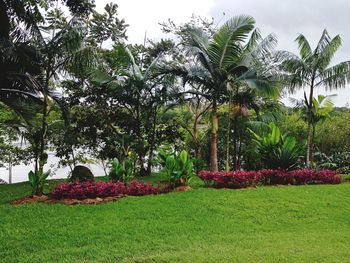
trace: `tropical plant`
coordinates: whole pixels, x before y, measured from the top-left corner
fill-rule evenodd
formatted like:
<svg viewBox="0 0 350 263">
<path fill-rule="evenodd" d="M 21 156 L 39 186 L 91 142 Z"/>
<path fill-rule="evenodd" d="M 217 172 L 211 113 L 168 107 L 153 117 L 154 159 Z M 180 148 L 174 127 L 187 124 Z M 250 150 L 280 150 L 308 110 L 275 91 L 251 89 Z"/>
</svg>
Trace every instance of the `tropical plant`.
<svg viewBox="0 0 350 263">
<path fill-rule="evenodd" d="M 294 185 L 317 184 L 337 184 L 341 183 L 341 177 L 335 171 L 329 170 L 298 169 L 291 171 L 285 171 L 278 169 L 276 170 L 271 169 L 250 171 L 230 171 L 218 172 L 202 171 L 197 175 L 204 181 L 207 186 L 213 186 L 221 188 L 233 188 L 254 187 L 259 184 L 268 185 Z"/>
<path fill-rule="evenodd" d="M 304 35 L 300 34 L 296 39 L 298 46 L 300 56 L 294 55 L 284 61 L 282 65 L 287 74 L 286 73 L 286 78 L 291 91 L 293 91 L 298 88 L 309 88 L 309 93 L 308 95 L 304 92 L 305 103 L 307 107 L 308 115 L 306 165 L 309 166 L 312 159 L 312 113 L 314 98 L 313 100 L 315 88 L 324 87 L 329 90 L 341 88 L 346 86 L 350 79 L 350 61 L 345 61 L 330 67 L 333 57 L 342 44 L 342 38 L 338 35 L 333 38 L 331 38 L 325 29 L 315 49 L 312 50 L 309 42 Z"/>
<path fill-rule="evenodd" d="M 118 159 L 114 159 L 111 163 L 111 168 L 109 173 L 108 176 L 111 180 L 116 181 L 125 182 L 129 182 L 133 177 L 133 165 L 131 161 L 127 159 L 120 163 Z"/>
<path fill-rule="evenodd" d="M 317 167 L 324 169 L 337 170 L 339 173 L 344 174 L 349 174 L 350 172 L 350 153 L 348 152 L 338 152 L 334 153 L 331 155 L 327 155 L 324 153 L 320 152 L 316 152 L 314 158 L 315 156 L 315 160 L 317 163 Z"/>
<path fill-rule="evenodd" d="M 51 198 L 59 200 L 60 199 L 70 198 L 83 200 L 84 199 L 91 198 L 122 197 L 127 195 L 134 196 L 142 196 L 147 195 L 164 193 L 168 192 L 168 188 L 166 187 L 161 188 L 160 184 L 156 187 L 149 183 L 133 180 L 128 183 L 109 181 L 111 182 L 96 182 L 92 181 L 84 182 L 76 182 L 63 183 L 57 186 L 49 195 Z"/>
<path fill-rule="evenodd" d="M 308 106 L 308 102 L 305 100 L 297 106 L 300 109 L 302 118 L 306 123 L 311 124 L 311 129 L 310 150 L 310 163 L 314 162 L 313 161 L 313 157 L 314 145 L 316 130 L 316 126 L 320 123 L 324 122 L 328 118 L 330 117 L 330 114 L 333 110 L 334 105 L 331 99 L 328 96 L 320 95 L 316 98 L 312 98 L 312 106 L 311 111 Z"/>
<path fill-rule="evenodd" d="M 155 76 L 154 73 L 157 63 L 165 53 L 171 49 L 173 43 L 161 41 L 160 43 L 153 43 L 150 47 L 140 46 L 126 46 L 119 44 L 115 46 L 111 53 L 114 57 L 106 59 L 109 64 L 111 73 L 100 70 L 95 70 L 91 80 L 95 87 L 102 87 L 109 92 L 105 96 L 113 102 L 111 103 L 116 109 L 123 118 L 120 118 L 115 125 L 120 127 L 120 129 L 114 129 L 113 133 L 127 133 L 134 138 L 132 146 L 138 157 L 139 170 L 139 174 L 143 176 L 151 173 L 155 148 L 166 137 L 171 137 L 166 134 L 172 132 L 169 120 L 163 129 L 160 124 L 165 117 L 167 112 L 176 104 L 176 99 L 173 98 L 174 80 L 174 76 Z M 113 125 L 108 124 L 108 129 Z M 146 167 L 145 159 L 148 159 Z"/>
<path fill-rule="evenodd" d="M 188 154 L 186 151 L 180 151 L 182 152 L 178 155 L 171 155 L 167 156 L 165 165 L 164 170 L 168 177 L 169 182 L 171 187 L 174 188 L 178 186 L 182 186 L 187 184 L 190 181 L 194 174 L 194 168 L 193 163 Z"/>
<path fill-rule="evenodd" d="M 51 170 L 47 170 L 49 171 L 42 173 L 38 172 L 36 173 L 32 171 L 31 170 L 28 174 L 28 177 L 30 184 L 32 188 L 32 194 L 35 195 L 42 195 L 43 193 L 44 183 L 45 185 L 46 180 L 50 174 L 51 172 Z"/>
<path fill-rule="evenodd" d="M 278 169 L 288 170 L 294 168 L 297 164 L 299 157 L 300 149 L 296 142 L 295 138 L 287 135 L 282 135 L 279 128 L 273 123 L 268 124 L 270 128 L 270 132 L 261 136 L 252 131 L 251 132 L 254 137 L 254 141 L 257 147 L 257 150 L 261 156 L 261 159 L 265 166 L 265 168 Z"/>
<path fill-rule="evenodd" d="M 255 22 L 253 18 L 248 16 L 238 16 L 230 19 L 213 34 L 209 34 L 200 28 L 195 28 L 191 27 L 187 28 L 183 44 L 189 57 L 188 61 L 181 63 L 177 63 L 163 66 L 160 72 L 167 73 L 171 73 L 183 77 L 184 82 L 200 87 L 201 92 L 198 89 L 186 91 L 185 93 L 199 94 L 210 101 L 212 117 L 211 126 L 210 165 L 212 171 L 218 171 L 218 156 L 217 152 L 218 134 L 218 110 L 219 104 L 228 98 L 227 90 L 229 85 L 235 89 L 242 86 L 249 87 L 256 90 L 263 89 L 273 91 L 275 87 L 270 80 L 271 74 L 265 68 L 264 72 L 252 62 L 258 60 L 253 51 L 259 46 L 260 50 L 265 50 L 267 54 L 271 48 L 272 36 L 262 45 L 256 45 L 261 38 L 258 30 L 253 30 Z M 252 36 L 248 39 L 249 33 Z"/>
</svg>

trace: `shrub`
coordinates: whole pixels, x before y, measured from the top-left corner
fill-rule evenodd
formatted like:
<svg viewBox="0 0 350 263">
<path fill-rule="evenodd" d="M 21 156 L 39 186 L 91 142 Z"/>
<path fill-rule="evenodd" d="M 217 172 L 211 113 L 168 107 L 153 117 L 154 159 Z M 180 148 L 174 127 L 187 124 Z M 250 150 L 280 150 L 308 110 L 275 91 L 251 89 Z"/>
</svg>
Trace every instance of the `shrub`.
<svg viewBox="0 0 350 263">
<path fill-rule="evenodd" d="M 50 175 L 51 171 L 52 170 L 48 170 L 47 172 L 40 173 L 39 171 L 35 172 L 31 171 L 28 173 L 28 178 L 30 185 L 32 189 L 32 194 L 35 195 L 42 195 L 43 191 L 44 185 L 48 176 Z"/>
<path fill-rule="evenodd" d="M 176 188 L 174 187 L 181 186 L 186 185 L 186 184 L 192 177 L 195 173 L 194 172 L 194 168 L 193 163 L 188 154 L 186 151 L 182 151 L 178 156 L 176 155 L 171 155 L 167 156 L 165 163 L 165 169 L 164 169 L 168 177 L 169 182 L 171 186 L 171 187 Z"/>
<path fill-rule="evenodd" d="M 167 187 L 161 188 L 159 182 L 157 187 L 155 187 L 151 184 L 148 184 L 144 182 L 139 182 L 134 180 L 129 183 L 125 184 L 121 182 L 93 182 L 95 181 L 77 182 L 79 181 L 73 182 L 63 183 L 58 186 L 49 194 L 50 198 L 57 199 L 64 199 L 68 198 L 73 199 L 78 199 L 95 198 L 99 197 L 101 198 L 126 195 L 139 196 L 163 193 L 168 191 Z"/>
<path fill-rule="evenodd" d="M 94 176 L 90 169 L 85 166 L 79 165 L 78 165 L 74 167 L 71 177 L 70 176 L 69 181 L 77 181 L 81 182 L 90 181 L 94 181 Z"/>
<path fill-rule="evenodd" d="M 221 188 L 242 188 L 251 186 L 255 186 L 259 184 L 270 185 L 291 185 L 314 184 L 337 184 L 341 182 L 341 179 L 335 171 L 327 170 L 320 170 L 302 169 L 291 171 L 265 169 L 267 170 L 253 171 L 242 171 L 220 172 L 201 171 L 198 175 L 206 184 Z"/>
<path fill-rule="evenodd" d="M 278 169 L 282 169 L 286 170 L 294 168 L 297 164 L 299 157 L 300 153 L 300 149 L 296 142 L 295 138 L 281 133 L 279 128 L 275 124 L 269 123 L 270 132 L 261 136 L 257 134 L 250 130 L 252 134 L 255 138 L 254 141 L 257 147 L 257 150 L 260 155 L 265 168 Z"/>
<path fill-rule="evenodd" d="M 348 152 L 337 152 L 330 155 L 326 155 L 325 153 L 317 152 L 314 155 L 314 159 L 316 163 L 317 163 L 319 168 L 324 169 L 336 170 L 337 171 L 342 174 L 345 174 L 350 173 L 350 153 Z"/>
<path fill-rule="evenodd" d="M 130 160 L 124 160 L 123 162 L 119 162 L 119 160 L 118 159 L 114 159 L 111 163 L 111 167 L 110 171 L 108 175 L 110 179 L 114 181 L 127 182 L 131 180 L 133 176 L 132 177 L 133 166 Z"/>
<path fill-rule="evenodd" d="M 250 186 L 255 186 L 260 180 L 260 173 L 255 171 L 237 171 L 221 172 L 217 172 L 201 171 L 198 175 L 201 179 L 205 181 L 206 185 L 212 185 L 216 187 L 223 188 L 223 187 L 228 188 L 242 188 Z"/>
</svg>

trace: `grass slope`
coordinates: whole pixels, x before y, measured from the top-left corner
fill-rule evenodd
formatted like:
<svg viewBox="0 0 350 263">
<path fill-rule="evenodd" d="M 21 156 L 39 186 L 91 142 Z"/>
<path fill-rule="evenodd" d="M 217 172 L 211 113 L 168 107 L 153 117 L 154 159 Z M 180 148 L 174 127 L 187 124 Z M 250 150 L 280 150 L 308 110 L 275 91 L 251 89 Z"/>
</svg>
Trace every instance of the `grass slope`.
<svg viewBox="0 0 350 263">
<path fill-rule="evenodd" d="M 35 204 L 19 206 L 11 206 L 6 202 L 30 192 L 27 183 L 0 186 L 0 262 L 7 262 L 350 262 L 350 184 L 333 185 L 276 187 L 263 187 L 256 189 L 233 190 L 197 189 L 188 192 L 142 197 L 128 197 L 116 202 L 92 206 L 67 206 L 59 204 Z"/>
</svg>

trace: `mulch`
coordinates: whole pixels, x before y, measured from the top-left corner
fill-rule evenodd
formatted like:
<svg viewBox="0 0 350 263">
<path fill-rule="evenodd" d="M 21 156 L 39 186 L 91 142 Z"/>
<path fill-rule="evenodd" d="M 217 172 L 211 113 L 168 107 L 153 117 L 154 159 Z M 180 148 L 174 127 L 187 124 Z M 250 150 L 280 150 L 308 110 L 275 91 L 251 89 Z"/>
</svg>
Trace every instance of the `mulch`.
<svg viewBox="0 0 350 263">
<path fill-rule="evenodd" d="M 13 205 L 19 205 L 35 203 L 61 203 L 67 205 L 71 205 L 86 204 L 90 205 L 103 203 L 115 201 L 123 197 L 124 197 L 124 195 L 102 198 L 98 198 L 76 199 L 51 199 L 49 196 L 45 195 L 38 196 L 34 195 L 30 196 L 28 196 L 15 200 L 10 203 Z"/>
<path fill-rule="evenodd" d="M 36 203 L 61 203 L 67 205 L 92 205 L 109 202 L 115 201 L 121 198 L 127 196 L 125 195 L 121 195 L 110 197 L 101 198 L 99 197 L 95 198 L 79 199 L 51 199 L 49 196 L 45 195 L 38 196 L 36 195 L 29 195 L 31 196 L 26 196 L 22 198 L 13 201 L 9 204 L 16 205 L 20 205 Z M 191 190 L 192 188 L 188 186 L 181 186 L 174 189 L 173 192 L 185 192 Z"/>
</svg>

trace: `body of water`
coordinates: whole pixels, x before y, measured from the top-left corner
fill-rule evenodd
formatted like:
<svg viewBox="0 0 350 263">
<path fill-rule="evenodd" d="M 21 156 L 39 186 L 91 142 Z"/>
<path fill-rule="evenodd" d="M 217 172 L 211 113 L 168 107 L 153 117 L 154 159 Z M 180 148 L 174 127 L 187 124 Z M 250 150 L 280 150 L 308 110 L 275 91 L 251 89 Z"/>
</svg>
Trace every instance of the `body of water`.
<svg viewBox="0 0 350 263">
<path fill-rule="evenodd" d="M 50 170 L 54 172 L 47 179 L 58 179 L 67 178 L 70 172 L 70 167 L 64 167 L 58 168 L 59 157 L 58 159 L 54 153 L 48 153 L 49 157 L 48 158 L 48 163 L 44 166 L 44 171 Z M 28 174 L 30 170 L 34 170 L 34 164 L 29 165 L 20 165 L 12 167 L 12 183 L 16 183 L 21 182 L 28 181 Z M 87 167 L 92 171 L 95 176 L 104 176 L 105 174 L 102 166 L 95 164 L 81 164 Z M 8 169 L 4 168 L 0 168 L 0 178 L 7 182 L 9 181 L 9 173 Z"/>
</svg>

